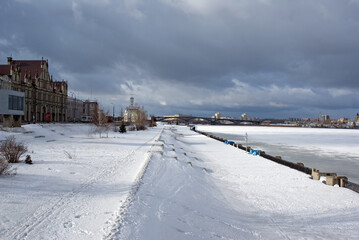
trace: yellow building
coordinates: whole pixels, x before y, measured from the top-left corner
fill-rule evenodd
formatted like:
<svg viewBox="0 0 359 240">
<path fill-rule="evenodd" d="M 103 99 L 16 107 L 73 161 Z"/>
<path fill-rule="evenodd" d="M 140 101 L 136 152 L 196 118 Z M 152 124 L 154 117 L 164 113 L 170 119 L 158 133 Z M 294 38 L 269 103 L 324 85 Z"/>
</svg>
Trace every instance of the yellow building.
<svg viewBox="0 0 359 240">
<path fill-rule="evenodd" d="M 125 112 L 123 118 L 124 122 L 127 123 L 131 124 L 140 122 L 141 121 L 146 120 L 146 112 L 143 107 L 139 107 L 138 105 L 134 103 L 134 99 L 132 96 L 130 99 L 130 104 L 125 110 Z"/>
<path fill-rule="evenodd" d="M 25 97 L 24 116 L 22 116 L 22 120 L 26 122 L 41 122 L 46 121 L 61 122 L 67 120 L 67 96 L 68 86 L 66 81 L 53 81 L 53 80 L 49 73 L 49 66 L 47 60 L 14 60 L 9 56 L 7 65 L 0 65 L 0 75 L 9 77 L 11 82 L 11 89 L 15 91 L 20 91 L 25 93 Z"/>
</svg>

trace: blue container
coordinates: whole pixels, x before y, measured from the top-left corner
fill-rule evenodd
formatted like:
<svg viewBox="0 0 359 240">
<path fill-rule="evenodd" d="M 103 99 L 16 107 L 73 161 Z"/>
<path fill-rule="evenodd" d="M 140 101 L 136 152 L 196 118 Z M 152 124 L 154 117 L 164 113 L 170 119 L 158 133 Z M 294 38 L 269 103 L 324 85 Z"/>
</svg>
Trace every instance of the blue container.
<svg viewBox="0 0 359 240">
<path fill-rule="evenodd" d="M 249 153 L 250 154 L 255 156 L 260 155 L 261 150 L 253 150 L 251 149 Z"/>
<path fill-rule="evenodd" d="M 234 142 L 232 141 L 225 140 L 225 144 L 234 144 Z"/>
</svg>

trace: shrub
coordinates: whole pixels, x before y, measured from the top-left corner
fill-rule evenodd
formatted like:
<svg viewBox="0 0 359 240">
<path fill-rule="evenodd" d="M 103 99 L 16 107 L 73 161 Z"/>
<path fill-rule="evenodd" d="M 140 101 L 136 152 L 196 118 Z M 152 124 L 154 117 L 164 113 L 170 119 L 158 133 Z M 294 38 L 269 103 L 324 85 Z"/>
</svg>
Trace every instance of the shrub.
<svg viewBox="0 0 359 240">
<path fill-rule="evenodd" d="M 0 152 L 3 157 L 10 163 L 18 163 L 21 156 L 27 152 L 27 148 L 24 143 L 20 142 L 16 142 L 15 137 L 13 136 L 9 136 L 3 141 L 2 142 L 0 146 Z"/>
<path fill-rule="evenodd" d="M 147 129 L 145 125 L 141 124 L 136 124 L 136 127 L 137 131 L 146 130 Z"/>
<path fill-rule="evenodd" d="M 136 130 L 136 126 L 132 125 L 128 127 L 128 131 L 135 131 Z"/>
<path fill-rule="evenodd" d="M 126 127 L 123 121 L 120 126 L 120 128 L 119 132 L 121 133 L 125 133 L 126 131 Z"/>
<path fill-rule="evenodd" d="M 10 172 L 10 165 L 7 160 L 6 160 L 2 158 L 0 158 L 0 175 L 6 175 L 10 174 L 11 170 Z"/>
</svg>

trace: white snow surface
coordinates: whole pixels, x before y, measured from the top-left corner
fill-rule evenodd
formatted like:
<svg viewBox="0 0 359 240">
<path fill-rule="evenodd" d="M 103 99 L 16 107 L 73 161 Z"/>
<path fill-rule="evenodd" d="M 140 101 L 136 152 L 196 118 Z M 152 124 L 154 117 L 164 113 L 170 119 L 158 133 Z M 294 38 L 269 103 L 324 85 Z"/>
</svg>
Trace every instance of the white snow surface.
<svg viewBox="0 0 359 240">
<path fill-rule="evenodd" d="M 328 186 L 319 181 L 311 180 L 308 175 L 256 156 L 249 155 L 243 151 L 191 131 L 186 126 L 172 126 L 164 125 L 145 131 L 122 134 L 111 132 L 108 139 L 89 134 L 89 125 L 59 124 L 48 124 L 44 125 L 25 125 L 23 130 L 15 134 L 17 139 L 25 142 L 34 161 L 34 165 L 16 164 L 18 175 L 0 176 L 0 239 L 359 239 L 359 194 L 344 188 Z M 0 140 L 14 133 L 0 132 Z"/>
<path fill-rule="evenodd" d="M 101 138 L 97 135 L 92 134 L 94 126 L 86 124 L 53 124 L 35 125 L 25 125 L 18 133 L 0 132 L 1 141 L 8 135 L 15 134 L 17 140 L 26 143 L 34 165 L 28 165 L 23 163 L 13 164 L 17 169 L 17 175 L 0 176 L 0 207 L 0 239 L 100 239 L 108 235 L 139 174 L 150 157 L 150 149 L 160 133 L 160 127 L 141 132 L 129 132 L 125 134 L 110 132 L 108 138 Z"/>
<path fill-rule="evenodd" d="M 197 130 L 205 132 L 210 132 L 214 134 L 234 141 L 245 145 L 245 135 L 247 132 L 248 138 L 248 145 L 257 149 L 263 150 L 267 153 L 274 156 L 280 155 L 283 159 L 294 162 L 303 162 L 307 167 L 319 169 L 324 172 L 335 172 L 339 175 L 343 175 L 348 177 L 350 181 L 359 184 L 359 129 L 342 129 L 320 128 L 277 127 L 257 126 L 220 126 L 196 125 Z"/>
</svg>

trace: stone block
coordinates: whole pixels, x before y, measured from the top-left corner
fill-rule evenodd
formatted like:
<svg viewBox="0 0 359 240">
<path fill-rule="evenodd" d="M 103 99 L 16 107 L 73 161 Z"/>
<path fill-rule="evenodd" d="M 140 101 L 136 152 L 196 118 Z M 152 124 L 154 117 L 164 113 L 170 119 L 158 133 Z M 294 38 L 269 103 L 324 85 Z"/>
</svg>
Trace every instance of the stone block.
<svg viewBox="0 0 359 240">
<path fill-rule="evenodd" d="M 348 178 L 344 176 L 338 176 L 337 179 L 338 179 L 338 183 L 340 187 L 345 187 L 346 183 L 348 182 Z"/>
<path fill-rule="evenodd" d="M 335 176 L 326 176 L 326 184 L 331 186 L 335 186 L 333 185 L 337 184 L 339 185 L 339 179 Z"/>
<path fill-rule="evenodd" d="M 312 171 L 312 176 L 313 180 L 320 180 L 320 174 L 319 170 L 317 170 L 313 168 Z"/>
</svg>

